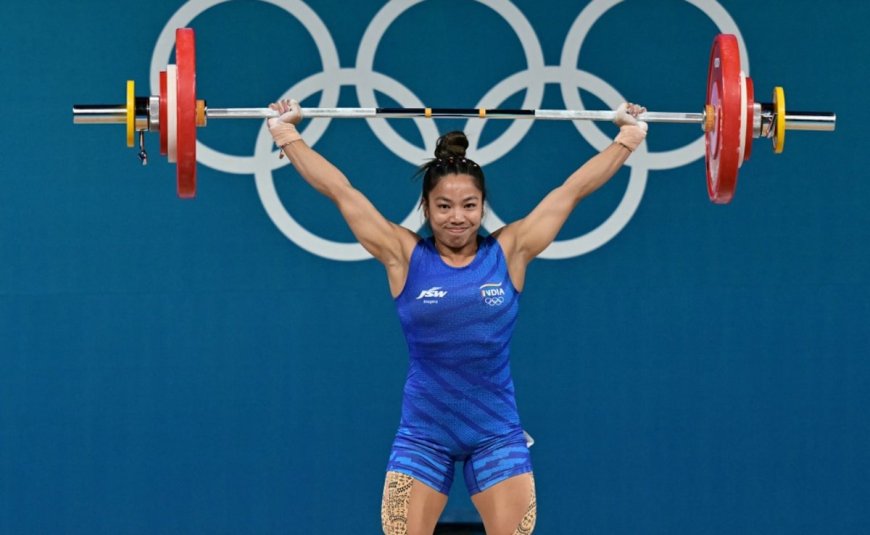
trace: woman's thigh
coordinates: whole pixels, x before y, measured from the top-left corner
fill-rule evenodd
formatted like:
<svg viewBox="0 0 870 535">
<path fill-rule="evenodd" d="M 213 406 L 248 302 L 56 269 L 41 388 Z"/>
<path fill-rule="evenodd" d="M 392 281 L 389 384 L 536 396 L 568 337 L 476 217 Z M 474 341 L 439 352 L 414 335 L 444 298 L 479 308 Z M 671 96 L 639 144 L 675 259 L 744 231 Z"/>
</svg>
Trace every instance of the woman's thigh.
<svg viewBox="0 0 870 535">
<path fill-rule="evenodd" d="M 383 495 L 382 508 L 382 525 L 385 535 L 431 535 L 447 502 L 447 495 L 441 493 L 410 476 L 399 472 L 389 471 L 386 476 Z"/>
<path fill-rule="evenodd" d="M 480 514 L 482 518 L 487 535 L 527 535 L 532 533 L 536 519 L 536 502 L 534 480 L 532 473 L 528 472 L 504 480 L 471 497 L 472 501 Z"/>
</svg>

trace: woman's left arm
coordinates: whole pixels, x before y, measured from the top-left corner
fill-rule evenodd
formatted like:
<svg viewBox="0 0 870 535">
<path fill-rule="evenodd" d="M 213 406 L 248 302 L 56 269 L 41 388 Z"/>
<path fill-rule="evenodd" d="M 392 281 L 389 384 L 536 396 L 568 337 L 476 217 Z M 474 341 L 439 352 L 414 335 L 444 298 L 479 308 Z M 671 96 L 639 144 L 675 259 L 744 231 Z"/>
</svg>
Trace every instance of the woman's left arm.
<svg viewBox="0 0 870 535">
<path fill-rule="evenodd" d="M 645 111 L 641 106 L 623 104 L 617 111 L 616 123 L 620 126 L 620 132 L 611 145 L 589 160 L 569 176 L 563 184 L 553 190 L 525 217 L 506 226 L 495 234 L 508 259 L 515 285 L 522 284 L 526 265 L 546 248 L 555 238 L 569 216 L 580 201 L 598 189 L 613 177 L 633 151 L 645 138 L 647 127 L 645 122 L 636 120 L 636 116 Z"/>
</svg>

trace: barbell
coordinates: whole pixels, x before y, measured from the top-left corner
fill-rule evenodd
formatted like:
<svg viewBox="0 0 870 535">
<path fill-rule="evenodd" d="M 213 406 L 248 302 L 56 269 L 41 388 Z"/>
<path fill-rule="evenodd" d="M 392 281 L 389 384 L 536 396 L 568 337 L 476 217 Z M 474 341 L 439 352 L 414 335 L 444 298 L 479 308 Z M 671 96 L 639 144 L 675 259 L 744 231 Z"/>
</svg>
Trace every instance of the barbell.
<svg viewBox="0 0 870 535">
<path fill-rule="evenodd" d="M 708 68 L 706 100 L 703 110 L 697 113 L 645 112 L 638 117 L 647 122 L 699 124 L 705 133 L 706 180 L 709 198 L 713 203 L 724 204 L 730 202 L 736 190 L 738 171 L 751 154 L 753 139 L 763 137 L 771 138 L 774 153 L 783 152 L 786 130 L 834 131 L 837 117 L 833 112 L 807 112 L 786 110 L 784 88 L 775 86 L 770 104 L 756 102 L 752 79 L 741 69 L 739 44 L 735 35 L 719 34 L 713 41 Z M 159 76 L 159 96 L 136 97 L 134 81 L 127 80 L 126 104 L 98 105 L 73 105 L 74 124 L 125 124 L 127 147 L 134 147 L 137 132 L 140 146 L 139 156 L 143 164 L 147 163 L 144 132 L 159 132 L 160 153 L 176 164 L 177 193 L 180 198 L 193 198 L 196 192 L 196 128 L 205 126 L 208 119 L 267 119 L 278 114 L 269 108 L 210 108 L 196 94 L 195 37 L 192 28 L 178 28 L 176 32 L 176 65 L 169 65 Z M 504 119 L 579 120 L 610 121 L 615 118 L 615 111 L 524 109 L 406 108 L 304 108 L 303 115 L 308 118 L 461 118 Z"/>
</svg>

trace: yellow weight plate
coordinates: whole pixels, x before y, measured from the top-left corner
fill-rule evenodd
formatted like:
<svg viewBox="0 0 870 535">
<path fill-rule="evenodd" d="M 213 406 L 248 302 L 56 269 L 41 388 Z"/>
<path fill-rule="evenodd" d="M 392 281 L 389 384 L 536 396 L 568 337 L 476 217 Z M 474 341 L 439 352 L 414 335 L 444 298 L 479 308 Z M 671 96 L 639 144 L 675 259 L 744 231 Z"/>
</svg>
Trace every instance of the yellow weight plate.
<svg viewBox="0 0 870 535">
<path fill-rule="evenodd" d="M 779 154 L 783 152 L 784 148 L 784 142 L 786 130 L 786 119 L 784 90 L 780 85 L 774 88 L 773 100 L 775 115 L 775 129 L 773 139 L 774 153 Z"/>
<path fill-rule="evenodd" d="M 127 147 L 134 147 L 135 133 L 135 85 L 133 80 L 128 80 L 127 83 L 126 120 L 126 131 Z"/>
</svg>

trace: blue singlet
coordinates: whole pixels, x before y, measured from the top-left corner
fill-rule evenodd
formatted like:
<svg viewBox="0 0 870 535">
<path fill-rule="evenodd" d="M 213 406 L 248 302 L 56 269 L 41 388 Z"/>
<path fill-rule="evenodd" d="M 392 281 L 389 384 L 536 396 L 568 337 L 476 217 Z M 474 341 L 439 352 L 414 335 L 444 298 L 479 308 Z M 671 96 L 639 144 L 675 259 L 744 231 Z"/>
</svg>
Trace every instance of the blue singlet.
<svg viewBox="0 0 870 535">
<path fill-rule="evenodd" d="M 517 318 L 519 294 L 510 280 L 504 255 L 498 242 L 493 237 L 479 237 L 478 253 L 469 265 L 459 268 L 447 265 L 441 258 L 431 238 L 420 241 L 413 252 L 404 289 L 395 300 L 400 320 L 409 348 L 409 369 L 404 389 L 401 420 L 386 469 L 411 475 L 444 494 L 449 493 L 456 461 L 464 462 L 464 475 L 469 494 L 474 494 L 510 477 L 532 471 L 531 462 L 517 410 L 509 364 L 510 343 Z"/>
</svg>

